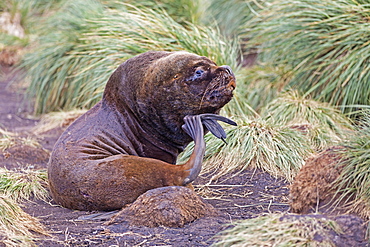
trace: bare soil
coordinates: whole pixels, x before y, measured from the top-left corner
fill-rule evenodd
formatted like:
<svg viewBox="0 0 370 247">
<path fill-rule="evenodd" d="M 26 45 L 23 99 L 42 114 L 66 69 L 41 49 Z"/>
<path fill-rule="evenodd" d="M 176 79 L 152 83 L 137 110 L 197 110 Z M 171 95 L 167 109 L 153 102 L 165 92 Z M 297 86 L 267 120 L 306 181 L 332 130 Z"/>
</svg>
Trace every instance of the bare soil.
<svg viewBox="0 0 370 247">
<path fill-rule="evenodd" d="M 289 184 L 282 179 L 276 178 L 258 169 L 254 169 L 226 175 L 209 185 L 203 186 L 209 181 L 206 175 L 199 177 L 194 183 L 196 191 L 203 199 L 207 203 L 213 206 L 219 214 L 200 218 L 181 227 L 150 227 L 130 225 L 124 222 L 108 225 L 104 224 L 109 218 L 107 213 L 75 211 L 55 205 L 52 200 L 48 202 L 34 200 L 23 203 L 23 209 L 29 214 L 38 218 L 50 233 L 51 237 L 42 237 L 36 241 L 37 246 L 174 246 L 178 247 L 187 246 L 209 246 L 215 241 L 214 236 L 239 220 L 247 219 L 269 213 L 280 212 L 289 212 Z M 0 127 L 24 136 L 32 136 L 37 139 L 42 146 L 33 150 L 29 149 L 25 146 L 8 150 L 0 155 L 0 166 L 15 169 L 19 167 L 29 167 L 35 169 L 46 168 L 48 154 L 51 150 L 55 142 L 63 130 L 59 129 L 51 131 L 44 135 L 34 136 L 31 130 L 39 121 L 31 113 L 30 103 L 24 100 L 24 90 L 9 84 L 13 79 L 9 67 L 2 67 L 0 74 Z M 342 234 L 333 232 L 333 238 L 338 246 L 370 246 L 365 240 L 365 231 L 366 227 L 363 220 L 356 216 L 342 215 L 330 215 L 326 217 L 334 217 L 344 230 Z M 96 217 L 88 217 L 92 215 Z"/>
</svg>

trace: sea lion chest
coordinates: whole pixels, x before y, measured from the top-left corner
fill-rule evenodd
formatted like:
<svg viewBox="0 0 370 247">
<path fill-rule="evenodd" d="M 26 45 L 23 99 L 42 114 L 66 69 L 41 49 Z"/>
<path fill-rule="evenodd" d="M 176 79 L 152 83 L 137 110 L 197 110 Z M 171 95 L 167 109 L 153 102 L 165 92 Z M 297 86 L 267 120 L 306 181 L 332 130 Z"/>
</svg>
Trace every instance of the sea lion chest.
<svg viewBox="0 0 370 247">
<path fill-rule="evenodd" d="M 89 111 L 74 122 L 63 134 L 58 141 L 55 146 L 60 145 L 63 149 L 61 153 L 67 153 L 67 158 L 77 160 L 94 160 L 103 159 L 114 155 L 123 154 L 132 155 L 157 159 L 167 162 L 171 164 L 175 164 L 177 156 L 184 147 L 172 146 L 164 142 L 148 131 L 143 129 L 135 117 L 129 112 L 120 112 L 101 102 L 100 102 Z"/>
</svg>

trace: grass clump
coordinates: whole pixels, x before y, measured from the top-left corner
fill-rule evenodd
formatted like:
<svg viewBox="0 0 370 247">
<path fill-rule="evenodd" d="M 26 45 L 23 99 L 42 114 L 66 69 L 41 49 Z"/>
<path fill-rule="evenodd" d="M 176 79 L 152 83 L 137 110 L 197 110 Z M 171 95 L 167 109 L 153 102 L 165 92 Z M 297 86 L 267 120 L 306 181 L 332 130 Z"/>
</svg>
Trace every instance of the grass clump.
<svg viewBox="0 0 370 247">
<path fill-rule="evenodd" d="M 237 222 L 235 226 L 222 232 L 216 237 L 217 241 L 213 246 L 231 246 L 235 247 L 258 246 L 291 246 L 332 247 L 336 246 L 332 239 L 330 231 L 341 232 L 341 230 L 335 221 L 324 218 L 314 217 L 274 214 L 263 216 L 255 218 Z M 322 241 L 315 240 L 317 235 L 321 237 Z"/>
<path fill-rule="evenodd" d="M 215 138 L 210 134 L 206 135 L 207 148 L 202 173 L 214 173 L 212 180 L 230 172 L 239 171 L 255 167 L 260 168 L 275 176 L 283 177 L 291 182 L 304 163 L 304 160 L 312 151 L 308 142 L 300 132 L 293 129 L 288 126 L 281 125 L 265 121 L 261 118 L 245 118 L 237 120 L 238 126 L 226 126 L 225 129 L 228 136 L 226 140 L 227 144 Z M 193 145 L 190 145 L 180 159 L 183 160 L 190 155 Z"/>
<path fill-rule="evenodd" d="M 280 95 L 280 94 L 285 88 L 287 84 L 291 78 L 291 73 L 283 66 L 272 66 L 268 64 L 262 64 L 260 63 L 248 68 L 244 68 L 240 70 L 237 76 L 237 89 L 235 93 L 252 108 L 258 113 L 260 113 L 262 108 L 273 100 Z M 229 103 L 233 104 L 233 100 Z"/>
<path fill-rule="evenodd" d="M 32 217 L 28 214 L 23 211 L 14 200 L 6 196 L 0 194 L 0 236 L 5 237 L 0 240 L 0 243 L 4 243 L 6 247 L 7 246 L 35 246 L 33 240 L 38 237 L 34 234 L 38 234 L 49 235 L 44 229 L 42 225 L 36 218 Z"/>
<path fill-rule="evenodd" d="M 9 148 L 18 144 L 25 145 L 33 147 L 40 147 L 40 144 L 34 139 L 30 137 L 21 137 L 16 134 L 17 133 L 10 132 L 0 128 L 0 150 L 3 151 L 4 151 Z"/>
<path fill-rule="evenodd" d="M 259 58 L 263 61 L 268 61 L 274 65 L 284 64 L 291 67 L 294 72 L 294 76 L 288 85 L 304 93 L 308 93 L 316 99 L 338 106 L 346 106 L 342 111 L 349 112 L 357 111 L 357 105 L 370 105 L 370 70 L 369 65 L 370 51 L 369 47 L 370 33 L 369 25 L 370 7 L 367 1 L 343 0 L 336 1 L 330 0 L 302 0 L 296 1 L 286 0 L 284 1 L 274 1 L 270 4 L 266 5 L 264 10 L 246 25 L 249 40 L 246 45 L 252 47 L 259 47 L 261 51 Z"/>
<path fill-rule="evenodd" d="M 215 21 L 217 26 L 225 36 L 230 37 L 235 37 L 245 32 L 245 23 L 249 20 L 262 9 L 265 1 L 257 0 L 211 0 L 206 10 L 207 10 L 205 17 L 203 17 L 203 21 L 208 24 L 213 24 Z"/>
<path fill-rule="evenodd" d="M 38 199 L 44 200 L 48 199 L 47 184 L 47 175 L 45 170 L 36 170 L 24 169 L 15 171 L 0 167 L 0 243 L 3 243 L 7 246 L 34 246 L 33 240 L 37 237 L 35 233 L 46 235 L 48 235 L 36 218 L 32 217 L 23 211 L 18 204 L 24 200 L 28 200 L 32 197 Z M 19 137 L 14 133 L 0 129 L 0 150 L 3 151 L 17 144 L 24 144 L 30 146 L 39 146 L 39 144 L 33 140 Z"/>
<path fill-rule="evenodd" d="M 32 197 L 39 199 L 46 200 L 48 197 L 48 193 L 46 189 L 47 185 L 47 174 L 45 170 L 35 170 L 25 169 L 17 171 L 11 171 L 5 168 L 0 168 L 0 194 L 12 199 L 17 202 L 30 199 Z"/>
<path fill-rule="evenodd" d="M 83 60 L 80 56 L 72 55 L 75 46 L 82 42 L 79 38 L 89 27 L 85 26 L 88 18 L 98 18 L 102 17 L 104 10 L 104 6 L 98 1 L 91 0 L 87 1 L 65 1 L 59 10 L 53 15 L 49 19 L 43 26 L 45 30 L 41 34 L 34 49 L 25 55 L 20 65 L 20 68 L 26 70 L 26 75 L 30 82 L 27 95 L 35 100 L 35 111 L 38 113 L 55 110 L 56 111 L 62 109 L 73 101 L 74 96 L 80 93 L 80 85 L 72 83 L 74 76 L 85 67 L 89 64 Z M 53 32 L 48 32 L 48 30 L 56 30 Z"/>
<path fill-rule="evenodd" d="M 339 176 L 334 183 L 334 185 L 337 189 L 337 193 L 341 196 L 337 199 L 337 204 L 344 205 L 345 209 L 350 212 L 354 212 L 364 217 L 370 222 L 370 112 L 368 112 L 364 118 L 363 124 L 360 125 L 357 130 L 344 144 L 344 148 L 339 151 L 343 159 L 338 165 L 343 168 Z"/>
</svg>

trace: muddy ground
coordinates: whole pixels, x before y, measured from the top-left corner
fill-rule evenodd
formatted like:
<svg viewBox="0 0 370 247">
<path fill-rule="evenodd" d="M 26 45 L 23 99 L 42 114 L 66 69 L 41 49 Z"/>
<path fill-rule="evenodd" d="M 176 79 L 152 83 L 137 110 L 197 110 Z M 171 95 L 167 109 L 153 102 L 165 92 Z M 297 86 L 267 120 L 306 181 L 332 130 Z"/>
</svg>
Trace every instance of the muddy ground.
<svg viewBox="0 0 370 247">
<path fill-rule="evenodd" d="M 282 179 L 275 178 L 260 170 L 254 169 L 236 174 L 230 174 L 221 178 L 210 185 L 200 190 L 208 180 L 206 176 L 198 178 L 194 183 L 197 192 L 207 202 L 217 209 L 219 214 L 215 216 L 201 218 L 180 228 L 156 227 L 152 228 L 136 226 L 132 226 L 125 224 L 104 225 L 104 220 L 81 220 L 82 216 L 90 215 L 97 212 L 84 212 L 67 209 L 54 205 L 53 201 L 47 202 L 35 200 L 24 203 L 23 207 L 26 212 L 38 218 L 50 233 L 51 237 L 43 237 L 35 243 L 39 246 L 174 246 L 178 247 L 187 246 L 209 246 L 215 241 L 213 237 L 222 230 L 239 220 L 255 217 L 268 213 L 281 212 L 289 212 L 289 184 Z M 10 84 L 13 78 L 10 74 L 10 68 L 2 66 L 0 76 L 0 127 L 13 132 L 19 133 L 24 136 L 33 135 L 32 128 L 40 121 L 30 113 L 32 113 L 31 103 L 24 100 L 24 89 L 14 84 Z M 44 150 L 40 148 L 33 150 L 22 148 L 8 150 L 7 154 L 0 154 L 0 165 L 11 169 L 19 167 L 46 168 L 48 155 L 58 137 L 62 133 L 63 129 L 55 129 L 42 135 L 34 136 L 41 144 Z M 333 233 L 333 238 L 338 246 L 369 246 L 364 239 L 366 226 L 362 220 L 355 216 L 341 216 L 337 220 L 343 222 L 345 231 L 341 234 Z"/>
</svg>

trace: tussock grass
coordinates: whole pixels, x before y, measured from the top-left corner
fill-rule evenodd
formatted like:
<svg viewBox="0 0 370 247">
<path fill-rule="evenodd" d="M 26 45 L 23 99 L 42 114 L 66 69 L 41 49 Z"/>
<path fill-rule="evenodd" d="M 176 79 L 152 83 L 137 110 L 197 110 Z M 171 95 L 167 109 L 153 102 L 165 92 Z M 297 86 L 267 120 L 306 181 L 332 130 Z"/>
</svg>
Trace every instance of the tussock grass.
<svg viewBox="0 0 370 247">
<path fill-rule="evenodd" d="M 311 94 L 314 98 L 338 106 L 350 105 L 342 110 L 348 112 L 356 111 L 358 105 L 370 105 L 370 89 L 369 85 L 370 77 L 369 59 L 370 55 L 369 43 L 370 37 L 370 32 L 368 20 L 370 15 L 370 6 L 367 1 L 340 0 L 336 1 L 330 0 L 301 0 L 297 1 L 289 0 L 283 1 L 274 1 L 266 6 L 252 21 L 246 24 L 249 40 L 246 45 L 252 47 L 259 47 L 261 51 L 260 57 L 261 61 L 268 61 L 274 65 L 284 64 L 291 66 L 294 76 L 290 82 L 289 86 L 302 92 Z"/>
<path fill-rule="evenodd" d="M 20 68 L 27 71 L 27 77 L 30 82 L 28 93 L 29 97 L 35 100 L 35 112 L 40 113 L 48 111 L 58 111 L 71 103 L 76 95 L 80 94 L 80 85 L 72 84 L 73 76 L 86 67 L 88 63 L 83 62 L 81 57 L 71 55 L 75 46 L 82 42 L 79 39 L 84 32 L 88 29 L 85 25 L 88 18 L 101 18 L 104 11 L 104 6 L 98 1 L 91 0 L 85 1 L 69 1 L 65 1 L 60 9 L 53 15 L 49 19 L 43 26 L 44 30 L 41 34 L 35 47 L 31 52 L 25 55 L 21 64 Z M 84 83 L 89 86 L 88 79 Z M 91 94 L 87 97 L 93 97 L 95 94 Z M 52 33 L 48 30 L 54 30 Z"/>
<path fill-rule="evenodd" d="M 284 93 L 283 93 L 264 107 L 261 112 L 262 117 L 268 121 L 270 121 L 284 125 L 290 126 L 299 130 L 303 131 L 310 140 L 314 149 L 321 150 L 330 146 L 338 144 L 346 135 L 348 131 L 352 129 L 351 121 L 338 110 L 332 107 L 327 103 L 315 101 L 306 96 L 301 96 L 295 91 L 289 91 Z"/>
<path fill-rule="evenodd" d="M 200 26 L 190 23 L 185 27 L 176 22 L 164 11 L 156 11 L 143 7 L 139 9 L 131 5 L 117 3 L 114 8 L 109 8 L 93 0 L 89 0 L 89 4 L 84 2 L 80 4 L 68 0 L 66 7 L 55 15 L 56 20 L 60 18 L 68 20 L 61 23 L 59 32 L 50 33 L 40 37 L 43 45 L 26 56 L 22 66 L 27 69 L 31 83 L 29 89 L 30 96 L 36 99 L 35 110 L 39 113 L 83 107 L 89 108 L 100 99 L 106 82 L 115 68 L 126 59 L 138 54 L 151 50 L 164 50 L 171 51 L 184 50 L 209 57 L 219 64 L 227 64 L 234 68 L 238 68 L 237 59 L 240 54 L 237 41 L 227 40 L 215 29 Z"/>
<path fill-rule="evenodd" d="M 216 238 L 218 241 L 212 246 L 231 246 L 235 247 L 260 246 L 309 246 L 332 247 L 336 246 L 331 239 L 330 231 L 341 232 L 340 227 L 335 223 L 337 222 L 325 218 L 313 217 L 306 217 L 290 215 L 276 214 L 269 214 L 271 215 L 262 216 L 255 218 L 237 222 L 234 227 L 231 228 L 220 233 Z M 315 235 L 320 235 L 324 240 L 320 242 L 316 240 Z"/>
<path fill-rule="evenodd" d="M 0 234 L 1 238 L 0 243 L 3 243 L 7 246 L 34 246 L 33 240 L 37 237 L 35 233 L 47 235 L 47 233 L 37 219 L 32 217 L 23 211 L 18 204 L 24 200 L 28 200 L 32 197 L 37 199 L 46 200 L 48 197 L 48 193 L 46 189 L 47 177 L 46 171 L 24 169 L 16 171 L 12 171 L 5 168 L 0 168 Z M 18 137 L 17 134 L 0 129 L 0 150 L 3 151 L 12 146 L 18 144 L 22 144 L 32 146 L 40 146 L 37 142 L 31 139 Z"/>
<path fill-rule="evenodd" d="M 216 179 L 225 174 L 235 171 L 243 171 L 244 169 L 256 167 L 260 168 L 275 176 L 283 177 L 289 181 L 292 181 L 294 177 L 302 166 L 306 157 L 313 152 L 309 143 L 300 132 L 293 129 L 288 126 L 281 125 L 265 121 L 261 118 L 247 118 L 237 119 L 238 126 L 224 126 L 228 136 L 226 140 L 228 145 L 208 134 L 206 136 L 207 148 L 202 173 L 213 173 L 211 180 Z M 179 161 L 179 163 L 185 160 L 190 154 L 194 145 L 189 145 Z"/>
<path fill-rule="evenodd" d="M 0 195 L 3 195 L 17 202 L 30 199 L 32 197 L 39 199 L 46 200 L 48 197 L 48 193 L 46 189 L 47 185 L 47 174 L 45 170 L 36 170 L 24 169 L 17 171 L 11 171 L 5 168 L 0 168 Z"/>
<path fill-rule="evenodd" d="M 28 214 L 23 211 L 14 200 L 6 196 L 0 194 L 0 236 L 5 237 L 5 239 L 1 239 L 0 243 L 3 243 L 7 246 L 35 246 L 32 241 L 37 238 L 36 234 L 49 235 L 44 229 L 42 225 L 36 218 L 32 217 Z"/>
<path fill-rule="evenodd" d="M 344 148 L 339 151 L 343 158 L 339 165 L 343 169 L 340 175 L 334 183 L 334 185 L 337 189 L 338 194 L 340 195 L 336 202 L 338 204 L 344 204 L 344 208 L 349 212 L 353 212 L 357 213 L 370 221 L 370 112 L 367 112 L 364 117 L 363 124 L 358 127 L 357 131 L 344 142 Z"/>
</svg>

